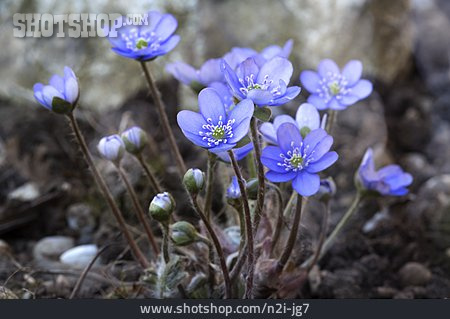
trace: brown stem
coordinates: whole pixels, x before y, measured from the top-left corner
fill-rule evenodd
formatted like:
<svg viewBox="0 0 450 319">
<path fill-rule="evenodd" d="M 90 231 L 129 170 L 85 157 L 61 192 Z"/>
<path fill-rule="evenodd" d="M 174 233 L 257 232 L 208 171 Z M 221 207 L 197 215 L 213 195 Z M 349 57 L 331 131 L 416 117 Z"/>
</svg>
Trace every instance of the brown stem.
<svg viewBox="0 0 450 319">
<path fill-rule="evenodd" d="M 160 255 L 159 254 L 159 249 L 154 237 L 153 232 L 147 220 L 143 209 L 139 202 L 138 196 L 137 195 L 127 176 L 122 167 L 118 163 L 117 167 L 119 174 L 126 186 L 128 192 L 131 198 L 137 216 L 140 222 L 143 226 L 148 239 L 156 256 Z"/>
<path fill-rule="evenodd" d="M 158 109 L 164 133 L 168 140 L 170 148 L 175 158 L 178 170 L 181 178 L 182 178 L 187 170 L 183 159 L 181 155 L 171 128 L 166 111 L 164 103 L 162 100 L 160 91 L 157 87 L 154 79 L 145 62 L 140 62 L 141 66 L 143 70 L 150 90 L 155 103 Z"/>
<path fill-rule="evenodd" d="M 286 245 L 278 262 L 277 267 L 277 271 L 281 273 L 290 257 L 296 241 L 302 213 L 302 197 L 297 193 L 297 200 L 296 209 L 295 213 L 292 227 Z M 307 205 L 306 204 L 307 199 L 305 196 L 304 200 L 303 207 Z"/>
<path fill-rule="evenodd" d="M 149 262 L 144 256 L 142 252 L 129 232 L 122 214 L 114 200 L 112 195 L 96 167 L 83 136 L 80 130 L 77 122 L 73 114 L 71 113 L 67 115 L 67 116 L 82 152 L 87 163 L 102 194 L 106 200 L 111 210 L 119 225 L 119 226 L 127 241 L 133 254 L 143 268 L 149 268 Z"/>
<path fill-rule="evenodd" d="M 277 244 L 280 237 L 281 231 L 283 226 L 284 216 L 283 211 L 284 213 L 283 201 L 282 194 L 280 190 L 276 185 L 270 184 L 268 185 L 271 187 L 275 190 L 278 200 L 278 214 L 276 223 L 272 236 L 271 248 L 270 253 L 271 257 L 273 254 L 273 252 Z"/>
<path fill-rule="evenodd" d="M 206 186 L 205 200 L 204 207 L 204 211 L 208 220 L 210 221 L 211 220 L 211 216 L 212 198 L 213 192 L 212 190 L 213 186 L 214 174 L 217 161 L 217 156 L 210 152 L 208 152 L 208 163 L 207 167 Z"/>
<path fill-rule="evenodd" d="M 156 177 L 155 177 L 147 163 L 145 162 L 141 154 L 140 154 L 136 156 L 136 157 L 143 169 L 149 181 L 154 192 L 159 193 L 160 193 L 163 191 Z"/>
<path fill-rule="evenodd" d="M 225 286 L 225 296 L 227 299 L 231 298 L 231 283 L 228 269 L 226 263 L 225 256 L 222 247 L 218 238 L 213 228 L 209 221 L 208 221 L 197 200 L 197 195 L 190 194 L 192 204 L 196 212 L 199 216 L 205 225 L 205 226 L 214 245 L 219 258 L 220 266 L 222 270 Z"/>
<path fill-rule="evenodd" d="M 247 250 L 248 270 L 248 274 L 246 284 L 246 288 L 245 297 L 249 299 L 253 298 L 253 292 L 254 270 L 255 265 L 254 262 L 254 250 L 253 231 L 253 227 L 252 223 L 250 210 L 248 202 L 248 198 L 244 180 L 233 151 L 229 150 L 228 152 L 235 174 L 237 178 L 241 194 L 242 202 L 243 202 L 245 219 L 247 236 Z"/>
<path fill-rule="evenodd" d="M 256 235 L 262 215 L 264 206 L 265 194 L 265 182 L 264 169 L 263 165 L 261 161 L 261 147 L 259 135 L 257 125 L 258 120 L 254 117 L 252 117 L 250 125 L 252 140 L 254 148 L 255 155 L 255 159 L 257 164 L 258 191 L 257 196 L 257 204 L 255 212 L 254 223 L 254 231 Z"/>
</svg>

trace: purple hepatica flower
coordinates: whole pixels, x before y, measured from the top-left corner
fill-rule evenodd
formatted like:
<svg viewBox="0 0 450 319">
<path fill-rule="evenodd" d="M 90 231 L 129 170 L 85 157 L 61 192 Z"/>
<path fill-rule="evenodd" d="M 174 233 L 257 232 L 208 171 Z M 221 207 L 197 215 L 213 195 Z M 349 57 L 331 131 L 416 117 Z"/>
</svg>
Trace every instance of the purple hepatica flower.
<svg viewBox="0 0 450 319">
<path fill-rule="evenodd" d="M 237 161 L 238 161 L 246 157 L 253 149 L 253 143 L 249 143 L 241 147 L 235 148 L 234 147 L 233 152 Z M 227 152 L 220 152 L 216 154 L 222 161 L 229 163 L 231 162 L 229 155 Z"/>
<path fill-rule="evenodd" d="M 126 26 L 126 17 L 121 17 L 124 26 L 117 30 L 117 37 L 108 37 L 113 51 L 121 56 L 141 61 L 147 61 L 166 54 L 174 48 L 178 43 L 181 38 L 177 35 L 173 35 L 177 27 L 177 20 L 170 14 L 162 14 L 155 11 L 148 12 L 148 25 L 133 26 L 133 25 Z"/>
<path fill-rule="evenodd" d="M 166 65 L 166 70 L 171 74 L 179 81 L 187 85 L 191 86 L 195 88 L 201 86 L 205 87 L 209 85 L 214 82 L 224 82 L 224 78 L 220 67 L 221 59 L 208 59 L 198 70 L 193 67 L 192 66 L 182 62 L 177 62 Z"/>
<path fill-rule="evenodd" d="M 234 104 L 234 99 L 229 87 L 225 84 L 221 82 L 214 82 L 207 86 L 216 90 L 220 96 L 223 103 L 227 111 L 228 112 Z"/>
<path fill-rule="evenodd" d="M 328 109 L 337 110 L 342 110 L 362 99 L 368 97 L 371 93 L 373 88 L 372 83 L 367 80 L 360 79 L 362 72 L 362 62 L 355 60 L 349 61 L 341 72 L 335 62 L 328 59 L 321 61 L 318 67 L 318 72 L 306 70 L 301 73 L 300 78 L 303 85 L 311 94 L 308 99 L 308 103 L 312 104 L 320 110 Z"/>
<path fill-rule="evenodd" d="M 101 155 L 106 159 L 111 161 L 116 162 L 120 161 L 123 156 L 125 148 L 125 145 L 120 136 L 115 134 L 108 136 L 102 138 L 98 144 L 97 148 Z"/>
<path fill-rule="evenodd" d="M 237 199 L 241 197 L 240 187 L 239 186 L 238 181 L 236 176 L 234 176 L 233 175 L 232 180 L 228 188 L 227 189 L 226 197 L 229 199 Z"/>
<path fill-rule="evenodd" d="M 227 114 L 224 104 L 216 90 L 209 88 L 205 88 L 200 93 L 198 98 L 200 113 L 184 110 L 178 113 L 177 121 L 185 136 L 193 143 L 204 148 L 213 153 L 217 153 L 229 150 L 235 147 L 238 142 L 248 133 L 250 120 L 253 114 L 254 106 L 251 100 L 247 99 L 242 101 L 238 104 Z"/>
<path fill-rule="evenodd" d="M 334 139 L 321 128 L 312 131 L 303 139 L 297 126 L 291 123 L 284 123 L 278 128 L 277 132 L 278 146 L 267 146 L 262 153 L 261 162 L 270 169 L 266 174 L 266 178 L 272 182 L 283 182 L 292 181 L 292 185 L 295 191 L 303 196 L 310 196 L 315 194 L 319 190 L 320 184 L 320 179 L 317 173 L 331 166 L 338 158 L 337 152 L 329 151 Z"/>
<path fill-rule="evenodd" d="M 281 47 L 277 45 L 271 45 L 263 49 L 259 54 L 261 57 L 265 59 L 265 61 L 271 60 L 273 58 L 278 56 L 279 57 L 288 58 L 292 50 L 293 44 L 293 40 L 291 39 L 285 43 L 283 47 Z"/>
<path fill-rule="evenodd" d="M 400 166 L 396 165 L 388 165 L 376 171 L 373 158 L 373 152 L 370 147 L 366 152 L 359 168 L 358 173 L 359 180 L 364 188 L 369 191 L 374 191 L 382 195 L 402 196 L 408 193 L 408 189 L 406 187 L 412 183 L 413 179 L 411 174 L 404 172 Z"/>
<path fill-rule="evenodd" d="M 46 108 L 58 113 L 64 113 L 71 112 L 76 105 L 79 95 L 79 85 L 76 76 L 71 68 L 64 66 L 64 78 L 56 74 L 51 77 L 47 86 L 41 83 L 36 83 L 33 88 L 35 99 Z"/>
<path fill-rule="evenodd" d="M 239 64 L 235 72 L 224 60 L 222 64 L 222 68 L 226 80 L 234 96 L 240 100 L 248 98 L 252 100 L 257 106 L 276 106 L 284 104 L 296 97 L 300 92 L 300 88 L 296 86 L 287 87 L 293 72 L 293 68 L 291 63 L 286 58 L 276 57 L 265 63 L 260 69 L 253 58 L 249 58 Z"/>
<path fill-rule="evenodd" d="M 322 124 L 321 124 L 319 112 L 317 110 L 312 104 L 304 103 L 300 105 L 297 111 L 295 119 L 288 115 L 280 115 L 275 117 L 273 124 L 268 122 L 263 123 L 260 127 L 260 131 L 266 141 L 272 144 L 277 144 L 277 131 L 280 126 L 284 123 L 291 123 L 297 126 L 303 137 L 308 133 L 319 128 L 320 127 L 325 128 L 325 116 L 322 120 Z"/>
</svg>

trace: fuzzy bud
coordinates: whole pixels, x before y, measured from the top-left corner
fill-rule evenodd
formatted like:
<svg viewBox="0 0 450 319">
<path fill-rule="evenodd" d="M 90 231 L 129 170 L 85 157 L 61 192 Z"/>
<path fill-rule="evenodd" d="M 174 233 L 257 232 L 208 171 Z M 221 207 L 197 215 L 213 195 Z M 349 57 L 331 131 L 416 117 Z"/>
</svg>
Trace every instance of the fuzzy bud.
<svg viewBox="0 0 450 319">
<path fill-rule="evenodd" d="M 204 188 L 205 182 L 205 175 L 200 169 L 194 168 L 190 168 L 185 174 L 183 178 L 183 182 L 185 186 L 189 193 L 193 194 L 197 194 Z"/>
<path fill-rule="evenodd" d="M 168 222 L 170 218 L 170 216 L 173 212 L 175 208 L 175 202 L 172 196 L 167 192 L 163 192 L 165 193 L 160 193 L 155 196 L 150 204 L 149 209 L 149 215 L 156 220 L 161 223 Z"/>
<path fill-rule="evenodd" d="M 142 152 L 142 151 L 145 147 L 147 144 L 147 137 L 146 133 L 139 127 L 135 126 L 125 131 L 121 134 L 121 137 L 125 145 L 126 150 L 130 153 L 136 155 Z"/>
<path fill-rule="evenodd" d="M 119 162 L 123 156 L 125 148 L 125 146 L 120 136 L 115 134 L 110 136 L 103 137 L 98 144 L 97 148 L 101 155 L 106 159 L 115 162 Z"/>
<path fill-rule="evenodd" d="M 172 240 L 176 246 L 184 246 L 189 245 L 199 240 L 199 238 L 198 233 L 196 229 L 191 223 L 184 221 L 180 221 L 175 223 L 171 226 L 172 234 Z"/>
<path fill-rule="evenodd" d="M 257 198 L 259 184 L 257 179 L 255 178 L 254 178 L 247 181 L 246 186 L 247 194 L 249 199 L 254 200 L 258 199 Z"/>
</svg>

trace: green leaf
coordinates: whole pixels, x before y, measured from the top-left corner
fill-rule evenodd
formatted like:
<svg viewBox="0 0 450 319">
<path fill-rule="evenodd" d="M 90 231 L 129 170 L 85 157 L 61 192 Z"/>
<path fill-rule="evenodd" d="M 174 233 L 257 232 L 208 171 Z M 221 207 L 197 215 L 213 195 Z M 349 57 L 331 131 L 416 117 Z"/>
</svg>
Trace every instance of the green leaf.
<svg viewBox="0 0 450 319">
<path fill-rule="evenodd" d="M 234 148 L 239 148 L 244 146 L 252 142 L 251 141 L 251 140 L 249 136 L 247 135 L 243 137 L 237 144 Z"/>
<path fill-rule="evenodd" d="M 271 109 L 267 107 L 255 107 L 255 110 L 253 116 L 258 119 L 264 122 L 268 122 L 270 120 L 272 113 Z"/>
</svg>

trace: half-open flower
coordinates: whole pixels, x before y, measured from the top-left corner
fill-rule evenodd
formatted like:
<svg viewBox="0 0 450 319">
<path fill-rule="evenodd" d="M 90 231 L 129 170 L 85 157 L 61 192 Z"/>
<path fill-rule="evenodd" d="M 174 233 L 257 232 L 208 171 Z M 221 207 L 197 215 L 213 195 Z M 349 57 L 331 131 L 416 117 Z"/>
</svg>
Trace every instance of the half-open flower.
<svg viewBox="0 0 450 319">
<path fill-rule="evenodd" d="M 36 83 L 33 88 L 35 99 L 46 108 L 57 113 L 66 114 L 72 112 L 78 100 L 79 94 L 79 87 L 77 78 L 72 69 L 66 66 L 64 68 L 64 75 L 62 78 L 60 75 L 56 74 L 51 77 L 47 86 L 41 83 Z"/>
<path fill-rule="evenodd" d="M 99 141 L 97 148 L 101 155 L 106 159 L 110 161 L 116 162 L 120 161 L 123 156 L 125 149 L 125 145 L 122 139 L 119 135 L 115 134 L 116 135 L 112 135 L 104 137 Z"/>
<path fill-rule="evenodd" d="M 408 193 L 407 185 L 408 187 L 413 181 L 411 174 L 404 172 L 400 166 L 396 165 L 388 165 L 376 171 L 373 156 L 373 152 L 370 147 L 365 153 L 358 171 L 357 180 L 365 190 L 377 192 L 382 195 L 401 196 Z"/>
</svg>

